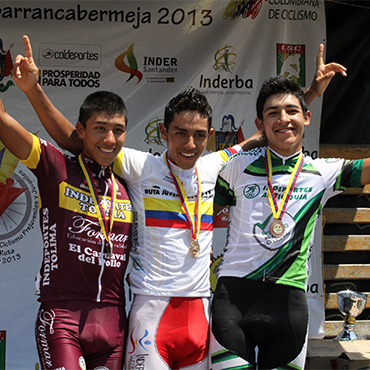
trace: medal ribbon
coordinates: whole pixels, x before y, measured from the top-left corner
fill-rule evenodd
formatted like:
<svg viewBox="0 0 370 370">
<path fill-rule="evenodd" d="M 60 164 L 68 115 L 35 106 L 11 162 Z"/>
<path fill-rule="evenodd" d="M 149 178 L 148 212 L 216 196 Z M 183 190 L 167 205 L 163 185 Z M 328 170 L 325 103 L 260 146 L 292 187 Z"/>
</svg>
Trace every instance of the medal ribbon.
<svg viewBox="0 0 370 370">
<path fill-rule="evenodd" d="M 287 187 L 283 195 L 283 197 L 279 207 L 278 207 L 276 198 L 271 184 L 273 168 L 272 170 L 271 152 L 267 146 L 265 157 L 265 164 L 268 180 L 268 197 L 274 218 L 275 219 L 279 219 L 281 220 L 286 209 L 288 202 L 297 180 L 303 165 L 304 159 L 302 152 L 301 152 L 293 170 Z"/>
<path fill-rule="evenodd" d="M 201 222 L 200 221 L 201 217 L 200 216 L 200 204 L 201 184 L 199 180 L 199 176 L 198 171 L 195 165 L 195 169 L 197 181 L 197 190 L 195 210 L 195 220 L 190 213 L 190 205 L 187 196 L 180 180 L 177 175 L 173 173 L 170 167 L 170 164 L 168 160 L 168 152 L 165 153 L 164 159 L 167 166 L 168 167 L 176 188 L 181 201 L 183 207 L 190 225 L 191 233 L 193 240 L 198 240 L 200 229 Z"/>
<path fill-rule="evenodd" d="M 94 203 L 95 207 L 97 210 L 97 214 L 100 225 L 104 236 L 106 241 L 109 242 L 109 233 L 113 226 L 114 221 L 114 217 L 113 213 L 115 208 L 116 198 L 116 191 L 115 180 L 114 175 L 112 170 L 111 175 L 112 197 L 110 206 L 109 221 L 109 225 L 108 227 L 103 209 L 99 201 L 99 198 L 97 190 L 93 180 L 93 178 L 85 159 L 84 155 L 81 153 L 78 158 L 79 162 L 84 174 L 88 184 Z"/>
</svg>

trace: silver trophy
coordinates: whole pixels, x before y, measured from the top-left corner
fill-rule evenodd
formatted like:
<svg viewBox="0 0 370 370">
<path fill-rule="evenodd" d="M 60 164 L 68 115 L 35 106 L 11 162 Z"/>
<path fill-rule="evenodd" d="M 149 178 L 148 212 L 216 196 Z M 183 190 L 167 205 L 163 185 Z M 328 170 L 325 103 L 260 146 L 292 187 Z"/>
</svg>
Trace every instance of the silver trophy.
<svg viewBox="0 0 370 370">
<path fill-rule="evenodd" d="M 348 341 L 353 340 L 357 340 L 357 337 L 354 331 L 356 317 L 362 313 L 366 306 L 367 298 L 366 294 L 356 292 L 348 290 L 344 290 L 337 293 L 337 297 L 338 307 L 341 313 L 345 315 L 344 320 L 343 328 L 341 332 L 337 337 L 337 340 Z"/>
</svg>

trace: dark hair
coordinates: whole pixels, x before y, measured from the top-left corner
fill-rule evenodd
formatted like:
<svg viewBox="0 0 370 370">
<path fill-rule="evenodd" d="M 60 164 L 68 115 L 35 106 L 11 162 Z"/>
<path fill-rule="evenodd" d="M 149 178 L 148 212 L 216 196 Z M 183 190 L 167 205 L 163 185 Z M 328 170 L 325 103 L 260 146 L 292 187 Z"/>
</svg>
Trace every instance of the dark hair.
<svg viewBox="0 0 370 370">
<path fill-rule="evenodd" d="M 127 127 L 127 110 L 124 102 L 122 98 L 116 94 L 111 92 L 105 91 L 98 91 L 87 96 L 83 102 L 80 108 L 78 121 L 86 128 L 86 123 L 91 116 L 96 113 L 103 112 L 108 114 L 112 116 L 117 115 L 124 116 L 126 125 Z"/>
<path fill-rule="evenodd" d="M 302 109 L 304 116 L 308 109 L 303 90 L 292 80 L 280 76 L 276 76 L 269 79 L 265 80 L 260 90 L 256 103 L 257 117 L 262 120 L 263 118 L 263 109 L 267 99 L 271 96 L 277 94 L 283 93 L 284 94 L 289 94 L 293 95 L 298 99 Z"/>
<path fill-rule="evenodd" d="M 171 122 L 173 122 L 175 114 L 185 111 L 194 111 L 199 113 L 203 117 L 208 119 L 208 131 L 210 131 L 212 124 L 212 109 L 206 98 L 204 94 L 198 90 L 192 87 L 189 87 L 183 92 L 179 94 L 170 100 L 167 104 L 165 108 L 164 121 L 164 125 L 167 131 Z"/>
</svg>

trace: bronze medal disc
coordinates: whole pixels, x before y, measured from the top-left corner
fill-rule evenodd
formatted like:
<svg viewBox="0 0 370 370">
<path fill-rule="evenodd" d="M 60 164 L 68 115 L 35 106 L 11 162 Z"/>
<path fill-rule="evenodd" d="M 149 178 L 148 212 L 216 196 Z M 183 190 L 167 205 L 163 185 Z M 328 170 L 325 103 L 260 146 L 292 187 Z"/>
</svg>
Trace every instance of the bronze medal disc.
<svg viewBox="0 0 370 370">
<path fill-rule="evenodd" d="M 195 258 L 199 256 L 200 250 L 200 246 L 198 240 L 194 239 L 193 239 L 190 246 L 189 251 L 190 249 L 190 254 Z"/>
<path fill-rule="evenodd" d="M 270 228 L 270 230 L 271 234 L 275 237 L 279 237 L 283 235 L 285 230 L 285 228 L 283 223 L 280 219 L 276 219 L 271 223 Z"/>
</svg>

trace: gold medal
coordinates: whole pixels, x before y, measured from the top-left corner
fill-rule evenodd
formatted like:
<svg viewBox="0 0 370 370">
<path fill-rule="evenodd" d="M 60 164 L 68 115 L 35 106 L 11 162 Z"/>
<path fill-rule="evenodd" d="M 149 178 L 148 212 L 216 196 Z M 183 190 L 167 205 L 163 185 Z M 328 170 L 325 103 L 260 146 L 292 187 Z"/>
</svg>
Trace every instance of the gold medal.
<svg viewBox="0 0 370 370">
<path fill-rule="evenodd" d="M 270 230 L 271 234 L 275 237 L 279 237 L 283 235 L 285 230 L 285 228 L 283 223 L 280 219 L 276 219 L 271 223 L 270 228 Z"/>
<path fill-rule="evenodd" d="M 190 249 L 190 254 L 195 258 L 199 256 L 200 252 L 200 246 L 198 240 L 194 239 L 193 239 L 190 245 L 189 251 Z"/>
</svg>

